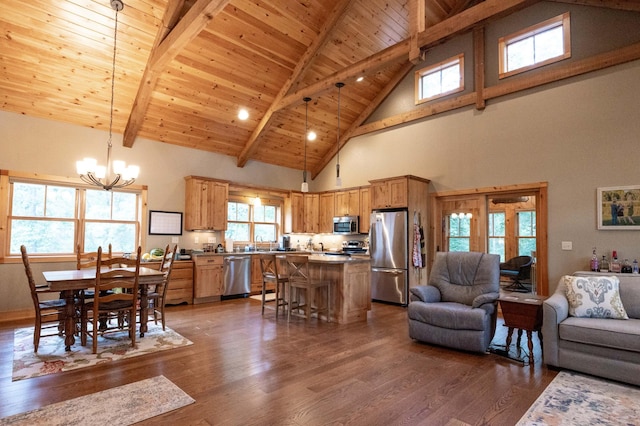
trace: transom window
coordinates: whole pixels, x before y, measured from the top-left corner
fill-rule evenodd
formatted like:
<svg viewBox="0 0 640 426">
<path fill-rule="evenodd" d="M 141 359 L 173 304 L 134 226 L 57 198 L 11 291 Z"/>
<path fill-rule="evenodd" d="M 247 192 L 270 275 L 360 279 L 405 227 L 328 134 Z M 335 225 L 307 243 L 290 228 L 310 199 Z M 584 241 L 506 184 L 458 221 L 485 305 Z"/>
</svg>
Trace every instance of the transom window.
<svg viewBox="0 0 640 426">
<path fill-rule="evenodd" d="M 464 54 L 459 55 L 439 63 L 417 71 L 415 75 L 416 81 L 416 104 L 424 102 L 457 92 L 464 90 Z"/>
<path fill-rule="evenodd" d="M 20 254 L 20 245 L 25 245 L 30 254 L 53 255 L 67 255 L 75 253 L 77 244 L 81 245 L 81 251 L 95 251 L 100 246 L 105 247 L 111 244 L 115 252 L 133 252 L 140 243 L 140 235 L 142 211 L 139 191 L 105 191 L 50 182 L 39 182 L 21 181 L 16 179 L 10 182 L 10 202 L 8 219 L 9 231 L 9 254 L 13 255 Z"/>
<path fill-rule="evenodd" d="M 499 39 L 499 77 L 503 78 L 565 59 L 571 57 L 570 28 L 570 14 L 568 12 L 508 36 Z"/>
<path fill-rule="evenodd" d="M 248 202 L 231 200 L 228 202 L 227 229 L 225 232 L 225 238 L 243 242 L 273 242 L 277 241 L 278 229 L 278 205 L 265 203 L 258 205 Z"/>
</svg>

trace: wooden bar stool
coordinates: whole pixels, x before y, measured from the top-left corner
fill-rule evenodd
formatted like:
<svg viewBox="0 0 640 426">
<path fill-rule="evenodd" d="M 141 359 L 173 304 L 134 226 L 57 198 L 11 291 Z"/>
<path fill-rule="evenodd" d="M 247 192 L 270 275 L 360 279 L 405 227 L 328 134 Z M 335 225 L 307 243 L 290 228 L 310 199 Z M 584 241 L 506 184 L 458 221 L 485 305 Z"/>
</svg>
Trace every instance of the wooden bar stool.
<svg viewBox="0 0 640 426">
<path fill-rule="evenodd" d="M 275 287 L 275 303 L 276 319 L 279 312 L 279 308 L 282 307 L 284 313 L 287 308 L 286 292 L 289 279 L 287 274 L 282 274 L 278 272 L 277 258 L 275 254 L 261 254 L 259 258 L 263 281 L 262 288 L 262 315 L 264 315 L 265 304 L 269 301 L 266 301 L 267 284 L 273 284 Z"/>
<path fill-rule="evenodd" d="M 305 318 L 309 319 L 315 313 L 320 320 L 320 313 L 325 312 L 328 322 L 331 316 L 330 305 L 331 296 L 330 283 L 331 282 L 312 278 L 309 273 L 309 263 L 308 256 L 302 255 L 287 255 L 286 259 L 288 266 L 289 275 L 288 308 L 288 320 L 290 320 L 291 314 L 294 309 L 299 311 L 304 308 Z M 319 306 L 318 290 L 325 288 L 327 296 L 325 306 Z M 300 291 L 304 289 L 304 304 L 300 304 Z"/>
</svg>

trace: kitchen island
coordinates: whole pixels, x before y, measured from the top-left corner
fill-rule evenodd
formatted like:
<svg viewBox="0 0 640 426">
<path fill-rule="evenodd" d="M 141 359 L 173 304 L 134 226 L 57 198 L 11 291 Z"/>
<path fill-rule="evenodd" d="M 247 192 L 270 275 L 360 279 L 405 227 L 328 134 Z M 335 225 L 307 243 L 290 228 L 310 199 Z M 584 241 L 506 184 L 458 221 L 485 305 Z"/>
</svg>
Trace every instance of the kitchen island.
<svg viewBox="0 0 640 426">
<path fill-rule="evenodd" d="M 341 324 L 346 324 L 363 321 L 367 321 L 367 312 L 371 310 L 370 262 L 368 256 L 350 256 L 323 255 L 311 254 L 309 258 L 309 266 L 311 278 L 317 279 L 328 280 L 331 286 L 331 321 Z M 281 259 L 284 263 L 284 255 Z"/>
<path fill-rule="evenodd" d="M 371 310 L 370 265 L 369 257 L 360 255 L 346 256 L 301 252 L 288 252 L 292 254 L 309 254 L 310 277 L 329 281 L 331 286 L 331 321 L 341 324 L 346 324 L 367 320 L 367 312 Z M 223 260 L 225 256 L 232 256 L 240 254 L 232 253 L 219 254 L 207 253 L 195 255 L 194 292 L 194 303 L 200 303 L 220 301 L 223 290 Z M 282 252 L 242 252 L 243 255 L 257 255 L 267 253 L 276 254 L 279 261 L 279 270 L 283 272 L 287 271 L 286 254 Z M 251 269 L 251 281 L 261 281 L 261 275 L 259 271 L 259 262 L 256 267 Z M 317 300 L 322 305 L 325 300 Z"/>
</svg>

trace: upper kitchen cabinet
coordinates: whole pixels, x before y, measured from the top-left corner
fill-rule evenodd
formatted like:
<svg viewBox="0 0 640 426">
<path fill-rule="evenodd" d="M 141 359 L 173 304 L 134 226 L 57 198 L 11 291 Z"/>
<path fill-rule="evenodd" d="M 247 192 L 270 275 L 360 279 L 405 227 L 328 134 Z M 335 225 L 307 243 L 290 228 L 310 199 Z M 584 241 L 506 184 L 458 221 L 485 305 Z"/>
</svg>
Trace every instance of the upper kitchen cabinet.
<svg viewBox="0 0 640 426">
<path fill-rule="evenodd" d="M 325 193 L 321 193 L 319 196 L 319 228 L 318 232 L 323 233 L 329 233 L 333 232 L 333 218 L 335 215 L 335 209 L 336 197 L 338 193 L 330 192 Z"/>
<path fill-rule="evenodd" d="M 418 209 L 426 212 L 426 208 L 419 207 L 427 200 L 429 179 L 408 175 L 397 177 L 371 181 L 371 209 L 398 208 Z"/>
<path fill-rule="evenodd" d="M 285 218 L 284 233 L 319 233 L 319 194 L 315 193 L 303 193 L 295 191 L 291 191 L 288 198 L 285 199 L 284 207 L 285 211 Z"/>
<path fill-rule="evenodd" d="M 335 192 L 335 216 L 360 216 L 360 191 L 358 188 Z"/>
<path fill-rule="evenodd" d="M 304 203 L 304 233 L 316 233 L 320 232 L 319 229 L 319 194 L 315 193 L 306 193 L 303 195 Z"/>
<path fill-rule="evenodd" d="M 229 186 L 227 182 L 204 178 L 191 176 L 184 177 L 186 181 L 185 200 L 185 229 L 190 231 L 199 230 L 209 230 L 222 231 L 226 230 L 227 224 L 227 216 L 228 194 Z"/>
<path fill-rule="evenodd" d="M 394 208 L 406 208 L 408 205 L 408 181 L 407 177 L 397 177 L 399 178 L 394 178 L 371 181 L 371 209 Z"/>
<path fill-rule="evenodd" d="M 303 193 L 292 191 L 284 201 L 285 216 L 284 233 L 304 233 L 304 200 Z"/>
<path fill-rule="evenodd" d="M 359 190 L 359 232 L 364 234 L 369 232 L 370 223 L 371 205 L 371 200 L 370 196 L 371 192 L 370 187 L 361 187 Z"/>
</svg>

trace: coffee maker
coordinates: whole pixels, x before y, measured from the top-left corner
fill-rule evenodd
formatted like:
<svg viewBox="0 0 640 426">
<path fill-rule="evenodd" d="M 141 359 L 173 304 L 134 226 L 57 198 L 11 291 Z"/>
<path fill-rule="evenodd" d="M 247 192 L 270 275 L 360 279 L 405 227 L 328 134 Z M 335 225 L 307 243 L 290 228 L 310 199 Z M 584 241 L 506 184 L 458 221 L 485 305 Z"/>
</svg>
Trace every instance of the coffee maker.
<svg viewBox="0 0 640 426">
<path fill-rule="evenodd" d="M 286 251 L 290 250 L 290 236 L 286 235 L 282 235 L 281 239 L 280 248 L 281 250 Z"/>
</svg>

